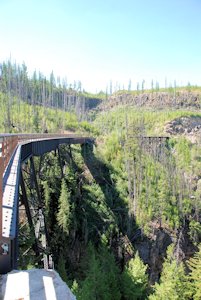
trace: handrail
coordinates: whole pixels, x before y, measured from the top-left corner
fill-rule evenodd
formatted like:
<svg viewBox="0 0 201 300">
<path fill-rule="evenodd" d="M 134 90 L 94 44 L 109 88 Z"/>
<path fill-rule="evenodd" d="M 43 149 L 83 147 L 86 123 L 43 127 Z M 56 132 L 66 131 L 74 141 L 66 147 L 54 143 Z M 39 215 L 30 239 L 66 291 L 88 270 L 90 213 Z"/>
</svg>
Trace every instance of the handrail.
<svg viewBox="0 0 201 300">
<path fill-rule="evenodd" d="M 38 139 L 48 139 L 57 138 L 74 137 L 79 137 L 82 135 L 70 134 L 0 134 L 0 175 L 2 171 L 4 173 L 6 167 L 10 159 L 13 152 L 18 144 L 19 143 L 25 141 L 30 141 Z"/>
<path fill-rule="evenodd" d="M 40 140 L 58 138 L 65 138 L 72 137 L 74 138 L 79 137 L 82 135 L 70 134 L 61 134 L 63 133 L 55 134 L 50 134 L 46 133 L 42 134 L 28 134 L 30 133 L 24 134 L 25 133 L 16 134 L 0 133 L 0 208 L 2 207 L 3 189 L 3 175 L 12 155 L 14 152 L 16 148 L 19 143 L 27 142 L 35 140 Z M 2 209 L 0 209 L 0 236 L 2 236 Z"/>
<path fill-rule="evenodd" d="M 11 136 L 7 135 L 5 136 L 1 136 L 0 139 L 2 140 L 1 143 L 0 163 L 0 236 L 2 236 L 2 209 L 3 189 L 3 175 L 7 165 L 18 143 L 18 136 Z"/>
<path fill-rule="evenodd" d="M 67 144 L 67 145 L 78 144 L 82 145 L 89 143 L 94 143 L 94 138 L 88 137 L 81 135 L 58 133 L 60 134 L 0 134 L 0 270 L 1 274 L 8 272 L 17 266 L 18 220 L 19 189 L 19 188 L 23 181 L 21 177 L 21 171 L 20 169 L 23 163 L 29 159 L 33 164 L 33 156 L 41 156 L 47 152 L 56 151 L 60 145 Z M 25 201 L 29 206 L 26 194 L 22 192 Z M 32 166 L 33 170 L 34 166 Z"/>
</svg>

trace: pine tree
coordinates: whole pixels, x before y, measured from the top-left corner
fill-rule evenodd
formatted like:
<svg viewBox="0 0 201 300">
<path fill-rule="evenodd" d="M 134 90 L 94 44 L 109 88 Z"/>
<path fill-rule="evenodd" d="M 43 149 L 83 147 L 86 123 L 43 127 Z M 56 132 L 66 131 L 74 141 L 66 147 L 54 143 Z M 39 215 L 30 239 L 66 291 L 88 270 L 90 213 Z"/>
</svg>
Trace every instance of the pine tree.
<svg viewBox="0 0 201 300">
<path fill-rule="evenodd" d="M 129 300 L 131 299 L 135 300 L 140 299 L 145 299 L 146 295 L 146 290 L 148 282 L 148 277 L 146 273 L 147 267 L 148 266 L 144 265 L 140 258 L 138 253 L 137 253 L 134 258 L 129 261 L 128 266 L 127 266 L 122 274 L 122 293 L 124 297 L 124 298 Z"/>
<path fill-rule="evenodd" d="M 201 299 L 201 271 L 200 273 L 201 267 L 201 246 L 200 244 L 199 251 L 189 260 L 188 265 L 191 271 L 188 277 L 189 281 L 188 288 L 189 286 L 189 295 L 191 298 L 192 299 L 197 300 Z"/>
<path fill-rule="evenodd" d="M 64 255 L 60 255 L 59 257 L 57 269 L 59 274 L 63 280 L 63 282 L 64 280 L 67 284 L 68 280 L 65 266 L 65 260 L 63 256 Z"/>
<path fill-rule="evenodd" d="M 187 298 L 186 297 L 186 278 L 183 265 L 184 264 L 180 263 L 178 264 L 176 260 L 173 256 L 173 245 L 170 245 L 167 251 L 167 257 L 164 262 L 163 267 L 163 269 L 160 280 L 160 283 L 156 283 L 154 287 L 154 294 L 149 296 L 149 300 L 180 300 L 189 299 Z"/>
<path fill-rule="evenodd" d="M 83 283 L 82 282 L 82 287 L 80 291 L 78 292 L 77 297 L 78 300 L 107 300 L 112 299 L 110 294 L 109 287 L 107 283 L 107 278 L 103 272 L 102 271 L 101 266 L 101 262 L 99 258 L 96 255 L 94 247 L 90 244 L 88 250 L 88 254 L 90 258 L 89 263 L 89 265 L 87 269 L 87 276 Z"/>
<path fill-rule="evenodd" d="M 74 280 L 72 285 L 71 288 L 71 292 L 78 297 L 79 297 L 79 286 L 76 280 Z"/>
<path fill-rule="evenodd" d="M 131 91 L 131 87 L 132 83 L 130 78 L 129 80 L 128 87 L 128 91 Z"/>
<path fill-rule="evenodd" d="M 67 186 L 64 179 L 62 181 L 61 189 L 61 193 L 59 199 L 59 207 L 58 211 L 57 216 L 58 225 L 62 228 L 62 230 L 68 234 L 69 233 L 70 217 L 70 193 L 67 188 Z"/>
<path fill-rule="evenodd" d="M 110 297 L 109 295 L 108 300 L 117 300 L 121 299 L 120 287 L 119 282 L 119 270 L 115 263 L 115 260 L 113 254 L 109 252 L 109 251 L 105 245 L 101 245 L 101 246 L 99 249 L 99 256 L 101 264 L 102 273 L 105 274 L 105 278 L 109 291 Z"/>
</svg>

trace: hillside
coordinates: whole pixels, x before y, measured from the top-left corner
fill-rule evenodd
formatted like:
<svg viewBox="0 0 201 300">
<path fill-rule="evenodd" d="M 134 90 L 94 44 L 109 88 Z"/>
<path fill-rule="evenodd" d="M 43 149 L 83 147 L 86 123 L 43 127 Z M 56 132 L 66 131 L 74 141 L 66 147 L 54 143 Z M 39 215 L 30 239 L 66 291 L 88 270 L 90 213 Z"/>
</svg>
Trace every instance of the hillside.
<svg viewBox="0 0 201 300">
<path fill-rule="evenodd" d="M 89 107 L 91 123 L 84 121 L 87 111 L 80 109 L 78 115 L 76 110 L 57 106 L 57 87 L 54 85 L 55 93 L 45 94 L 39 92 L 38 97 L 39 102 L 29 101 L 22 92 L 20 97 L 11 89 L 1 90 L 0 97 L 1 110 L 0 115 L 2 131 L 19 132 L 41 132 L 47 129 L 49 133 L 65 130 L 90 134 L 97 138 L 94 146 L 89 145 L 85 147 L 75 146 L 69 147 L 61 146 L 59 160 L 55 153 L 45 154 L 41 163 L 39 158 L 34 158 L 36 167 L 42 200 L 45 206 L 45 214 L 55 266 L 63 280 L 67 282 L 78 299 L 167 299 L 167 293 L 171 295 L 169 299 L 198 299 L 200 291 L 198 274 L 200 265 L 201 221 L 201 142 L 200 138 L 201 128 L 200 93 L 199 89 L 180 90 L 139 92 L 123 92 L 110 96 L 106 101 L 101 98 Z M 31 247 L 33 237 L 23 216 L 20 220 L 20 251 L 19 264 L 22 269 L 40 267 L 40 262 L 36 258 Z M 29 186 L 28 197 L 33 198 L 32 186 L 26 173 L 25 180 Z M 53 101 L 49 106 L 44 104 Z M 87 95 L 91 100 L 95 97 Z"/>
<path fill-rule="evenodd" d="M 188 87 L 176 87 L 172 88 L 172 87 L 164 89 L 155 89 L 143 91 L 119 91 L 108 97 L 108 100 L 102 104 L 102 109 L 109 109 L 118 106 L 122 105 L 140 107 L 152 108 L 163 109 L 168 107 L 175 109 L 181 108 L 200 109 L 201 101 L 201 87 L 186 86 Z"/>
<path fill-rule="evenodd" d="M 66 81 L 59 78 L 55 79 L 53 71 L 48 79 L 40 72 L 35 71 L 31 77 L 28 74 L 27 68 L 25 64 L 21 65 L 12 64 L 11 61 L 0 63 L 0 119 L 2 120 L 0 124 L 0 130 L 3 132 L 43 132 L 47 130 L 50 132 L 54 132 L 59 130 L 78 129 L 78 123 L 87 120 L 89 111 L 97 107 L 102 101 L 103 94 L 94 95 L 81 91 L 81 82 L 74 82 L 74 84 L 68 84 Z"/>
<path fill-rule="evenodd" d="M 119 107 L 110 111 L 99 113 L 93 123 L 93 127 L 98 131 L 95 149 L 72 147 L 70 156 L 69 149 L 62 147 L 61 156 L 64 173 L 64 179 L 60 175 L 60 169 L 57 158 L 50 154 L 44 159 L 43 176 L 39 178 L 44 200 L 47 206 L 47 220 L 52 239 L 51 243 L 56 266 L 64 280 L 71 286 L 78 299 L 83 299 L 92 295 L 105 293 L 105 299 L 109 299 L 109 295 L 114 295 L 115 299 L 121 299 L 123 294 L 126 300 L 137 291 L 139 299 L 145 299 L 146 295 L 152 292 L 151 285 L 158 281 L 164 266 L 166 266 L 165 272 L 170 272 L 170 279 L 174 263 L 178 264 L 181 268 L 176 284 L 181 283 L 185 274 L 182 263 L 190 259 L 197 250 L 201 239 L 200 216 L 200 183 L 201 173 L 199 129 L 201 113 L 188 110 L 167 110 L 153 111 L 144 109 Z M 29 251 L 21 260 L 23 269 L 28 265 L 36 265 L 34 258 Z M 63 196 L 68 201 L 70 210 L 61 212 L 59 209 Z M 138 276 L 143 280 L 143 285 L 137 284 Z M 173 261 L 166 259 L 167 250 Z M 65 213 L 69 216 L 66 222 Z M 139 269 L 144 270 L 141 275 Z M 189 291 L 184 288 L 185 294 Z M 107 262 L 111 261 L 109 268 Z M 99 289 L 96 283 L 99 282 Z"/>
</svg>

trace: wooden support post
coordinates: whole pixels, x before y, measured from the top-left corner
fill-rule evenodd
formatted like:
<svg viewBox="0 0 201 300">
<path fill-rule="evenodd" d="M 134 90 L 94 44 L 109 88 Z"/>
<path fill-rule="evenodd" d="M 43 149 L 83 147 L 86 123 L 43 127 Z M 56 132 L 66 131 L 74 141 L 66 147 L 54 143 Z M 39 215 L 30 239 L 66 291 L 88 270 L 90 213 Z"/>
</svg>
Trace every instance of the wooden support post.
<svg viewBox="0 0 201 300">
<path fill-rule="evenodd" d="M 45 234 L 47 241 L 48 246 L 49 244 L 49 238 L 46 224 L 45 219 L 44 213 L 43 210 L 43 205 L 40 193 L 37 179 L 36 174 L 35 167 L 32 155 L 30 158 L 31 168 L 33 173 L 33 177 L 35 185 L 37 196 L 38 198 L 39 206 L 38 208 L 42 210 L 42 212 L 44 219 Z"/>
<path fill-rule="evenodd" d="M 41 173 L 42 165 L 44 157 L 44 155 L 41 155 L 40 158 L 39 168 L 38 173 L 40 179 Z"/>
<path fill-rule="evenodd" d="M 39 257 L 40 253 L 38 246 L 37 240 L 35 236 L 34 224 L 33 223 L 31 214 L 28 200 L 25 185 L 22 170 L 21 171 L 20 182 L 22 194 L 23 205 L 24 204 L 27 217 L 29 225 L 31 231 L 34 235 L 35 239 L 33 247 L 33 249 L 37 256 Z"/>
<path fill-rule="evenodd" d="M 61 176 L 63 180 L 64 176 L 62 164 L 60 152 L 59 145 L 57 149 L 58 153 L 58 160 L 61 171 Z"/>
<path fill-rule="evenodd" d="M 31 169 L 33 176 L 35 186 L 38 199 L 39 207 L 40 208 L 42 208 L 42 202 L 40 193 L 37 179 L 36 174 L 34 162 L 32 155 L 30 158 L 31 168 Z"/>
</svg>

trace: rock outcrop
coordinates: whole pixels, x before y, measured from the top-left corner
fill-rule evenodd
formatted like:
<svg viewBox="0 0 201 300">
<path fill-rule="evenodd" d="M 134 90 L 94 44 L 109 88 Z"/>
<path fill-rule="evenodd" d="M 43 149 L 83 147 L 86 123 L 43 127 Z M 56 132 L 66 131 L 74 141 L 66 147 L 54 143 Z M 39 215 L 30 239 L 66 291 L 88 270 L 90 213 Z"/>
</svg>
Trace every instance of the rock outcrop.
<svg viewBox="0 0 201 300">
<path fill-rule="evenodd" d="M 197 116 L 185 116 L 183 117 L 177 118 L 166 124 L 165 128 L 165 132 L 171 135 L 172 136 L 179 136 L 183 135 L 184 136 L 193 143 L 200 143 L 201 141 L 201 117 Z"/>
<path fill-rule="evenodd" d="M 144 93 L 140 92 L 135 94 L 129 93 L 115 94 L 109 97 L 107 101 L 103 101 L 99 108 L 105 110 L 110 109 L 114 107 L 124 105 L 140 107 L 163 109 L 167 107 L 171 107 L 176 109 L 181 108 L 188 108 L 201 109 L 201 96 L 199 93 L 195 92 L 180 91 L 176 92 L 173 91 L 169 92 L 162 92 L 160 91 L 156 92 Z"/>
</svg>

